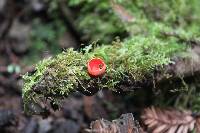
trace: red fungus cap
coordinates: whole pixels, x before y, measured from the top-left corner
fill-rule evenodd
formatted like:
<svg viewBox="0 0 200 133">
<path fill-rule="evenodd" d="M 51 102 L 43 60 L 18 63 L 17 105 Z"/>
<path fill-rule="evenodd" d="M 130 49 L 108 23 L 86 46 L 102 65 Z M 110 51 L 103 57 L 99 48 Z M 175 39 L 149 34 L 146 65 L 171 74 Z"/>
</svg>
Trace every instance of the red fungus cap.
<svg viewBox="0 0 200 133">
<path fill-rule="evenodd" d="M 100 77 L 104 75 L 106 70 L 106 65 L 102 59 L 100 58 L 93 58 L 88 61 L 87 66 L 88 72 L 91 77 Z"/>
</svg>

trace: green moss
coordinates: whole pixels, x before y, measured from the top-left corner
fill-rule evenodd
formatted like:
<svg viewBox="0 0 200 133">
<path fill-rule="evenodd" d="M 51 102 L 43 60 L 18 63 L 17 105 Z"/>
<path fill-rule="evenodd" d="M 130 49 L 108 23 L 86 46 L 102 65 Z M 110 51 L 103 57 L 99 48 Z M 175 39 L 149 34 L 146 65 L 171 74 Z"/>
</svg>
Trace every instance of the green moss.
<svg viewBox="0 0 200 133">
<path fill-rule="evenodd" d="M 85 78 L 85 79 L 89 78 L 85 69 L 86 60 L 85 60 L 83 55 L 82 54 L 72 50 L 72 49 L 67 50 L 67 51 L 60 54 L 53 58 L 45 59 L 37 64 L 35 67 L 36 71 L 35 73 L 31 75 L 27 73 L 23 76 L 24 82 L 23 94 L 22 94 L 24 102 L 25 111 L 29 113 L 33 113 L 31 112 L 30 111 L 30 103 L 35 109 L 35 107 L 37 103 L 42 98 L 49 98 L 54 102 L 55 102 L 60 98 L 67 96 L 70 92 L 75 90 L 75 89 L 78 85 L 79 78 Z"/>
<path fill-rule="evenodd" d="M 46 59 L 41 61 L 35 66 L 37 71 L 32 75 L 31 76 L 27 73 L 24 75 L 23 76 L 24 82 L 27 84 L 24 84 L 24 87 L 22 93 L 24 97 L 24 93 L 25 93 L 30 90 L 33 85 L 37 83 L 40 78 L 44 73 L 48 66 L 51 62 L 52 61 L 49 57 L 49 59 Z"/>
<path fill-rule="evenodd" d="M 24 107 L 25 111 L 25 112 L 29 113 L 29 112 L 31 113 L 29 109 L 28 108 L 29 106 L 33 106 L 30 104 L 37 103 L 35 98 L 41 96 L 37 95 L 36 94 L 32 89 L 35 84 L 37 84 L 46 70 L 48 66 L 52 61 L 51 58 L 47 59 L 46 59 L 41 61 L 37 64 L 36 65 L 35 67 L 36 71 L 33 75 L 29 75 L 29 73 L 27 73 L 22 77 L 24 80 L 24 84 L 22 92 L 22 95 L 24 103 L 25 109 Z"/>
</svg>

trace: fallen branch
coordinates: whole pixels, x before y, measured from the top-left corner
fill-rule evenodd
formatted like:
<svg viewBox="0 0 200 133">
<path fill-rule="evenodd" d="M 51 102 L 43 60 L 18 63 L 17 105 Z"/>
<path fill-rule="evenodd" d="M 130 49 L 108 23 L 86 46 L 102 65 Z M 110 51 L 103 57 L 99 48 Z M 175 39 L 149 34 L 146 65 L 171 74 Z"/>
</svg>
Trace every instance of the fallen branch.
<svg viewBox="0 0 200 133">
<path fill-rule="evenodd" d="M 39 107 L 39 101 L 49 101 L 52 107 L 60 105 L 60 101 L 74 91 L 79 91 L 86 95 L 93 95 L 101 89 L 109 89 L 115 91 L 131 91 L 136 90 L 139 88 L 156 88 L 160 86 L 164 83 L 174 81 L 174 83 L 181 82 L 181 78 L 185 79 L 191 76 L 193 77 L 200 72 L 199 51 L 199 46 L 194 47 L 191 49 L 181 51 L 183 45 L 179 45 L 174 42 L 174 44 L 163 42 L 154 38 L 135 37 L 133 39 L 123 43 L 117 41 L 112 45 L 98 47 L 92 51 L 89 47 L 85 49 L 85 54 L 74 51 L 71 49 L 58 55 L 54 58 L 50 58 L 38 63 L 33 74 L 28 73 L 24 75 L 24 82 L 23 95 L 25 110 L 28 113 L 34 113 L 29 109 L 30 105 Z M 96 56 L 103 58 L 107 66 L 105 75 L 101 77 L 90 77 L 87 71 L 87 61 Z M 186 57 L 178 56 L 181 53 L 188 56 Z M 47 105 L 40 108 L 48 109 Z M 171 64 L 170 56 L 174 62 Z M 173 56 L 175 52 L 176 56 Z"/>
</svg>

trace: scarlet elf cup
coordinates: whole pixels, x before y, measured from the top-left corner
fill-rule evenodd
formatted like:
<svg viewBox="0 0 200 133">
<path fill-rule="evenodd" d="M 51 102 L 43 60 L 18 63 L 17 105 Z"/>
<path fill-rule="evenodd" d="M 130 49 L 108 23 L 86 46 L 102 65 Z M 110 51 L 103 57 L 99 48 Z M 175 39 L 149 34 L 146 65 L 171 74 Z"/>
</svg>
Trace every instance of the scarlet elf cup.
<svg viewBox="0 0 200 133">
<path fill-rule="evenodd" d="M 100 77 L 101 77 L 105 74 L 106 70 L 106 65 L 102 59 L 100 58 L 96 58 L 98 57 L 90 59 L 87 63 L 88 75 L 89 73 L 90 77 L 95 77 L 93 78 Z"/>
</svg>

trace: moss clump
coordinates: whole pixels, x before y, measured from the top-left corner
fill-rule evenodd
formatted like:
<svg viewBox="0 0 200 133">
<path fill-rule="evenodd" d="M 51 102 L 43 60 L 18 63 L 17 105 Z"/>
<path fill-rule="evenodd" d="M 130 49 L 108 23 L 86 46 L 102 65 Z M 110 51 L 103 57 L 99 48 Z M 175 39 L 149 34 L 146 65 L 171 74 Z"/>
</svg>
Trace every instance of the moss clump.
<svg viewBox="0 0 200 133">
<path fill-rule="evenodd" d="M 56 57 L 43 60 L 36 65 L 36 71 L 33 75 L 29 75 L 28 73 L 23 76 L 24 82 L 23 95 L 26 111 L 30 101 L 31 102 L 36 101 L 41 98 L 45 98 L 57 103 L 61 99 L 68 96 L 71 92 L 75 91 L 80 88 L 86 91 L 90 88 L 96 89 L 105 88 L 115 90 L 115 88 L 122 79 L 127 78 L 136 81 L 142 80 L 146 74 L 150 74 L 151 71 L 157 66 L 161 66 L 170 63 L 170 58 L 175 52 L 183 50 L 184 46 L 176 43 L 176 39 L 168 42 L 163 41 L 152 36 L 149 37 L 137 36 L 122 42 L 116 41 L 111 45 L 106 45 L 98 46 L 92 50 L 88 47 L 84 49 L 85 54 L 69 49 L 67 51 L 57 55 Z M 86 66 L 88 58 L 89 59 L 93 57 L 100 57 L 104 59 L 107 65 L 107 71 L 105 75 L 100 79 L 92 78 L 87 74 L 87 70 Z"/>
<path fill-rule="evenodd" d="M 86 79 L 89 78 L 89 77 L 86 72 L 85 68 L 86 60 L 82 54 L 72 50 L 72 49 L 67 50 L 67 51 L 60 54 L 53 58 L 45 59 L 37 64 L 35 69 L 37 70 L 31 75 L 27 72 L 23 77 L 24 80 L 23 97 L 25 107 L 25 111 L 29 112 L 29 104 L 32 103 L 34 107 L 35 105 L 33 104 L 36 104 L 40 98 L 49 98 L 53 101 L 56 102 L 56 100 L 60 98 L 55 99 L 58 97 L 62 98 L 66 96 L 78 86 L 78 78 L 83 77 Z"/>
</svg>

